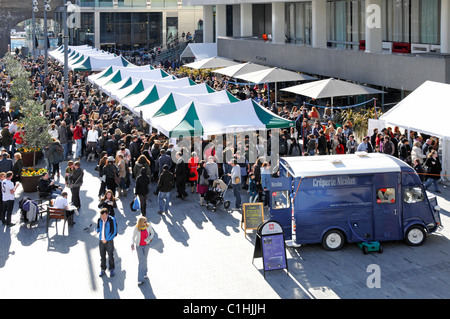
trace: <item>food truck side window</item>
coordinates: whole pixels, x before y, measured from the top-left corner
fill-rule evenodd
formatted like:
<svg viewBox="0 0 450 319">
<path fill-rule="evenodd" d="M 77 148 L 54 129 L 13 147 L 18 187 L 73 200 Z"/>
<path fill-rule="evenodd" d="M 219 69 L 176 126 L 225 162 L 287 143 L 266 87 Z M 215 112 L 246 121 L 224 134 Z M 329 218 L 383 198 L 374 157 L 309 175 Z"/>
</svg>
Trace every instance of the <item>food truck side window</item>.
<svg viewBox="0 0 450 319">
<path fill-rule="evenodd" d="M 384 204 L 395 203 L 395 188 L 381 188 L 377 190 L 377 203 L 380 204 Z"/>
<path fill-rule="evenodd" d="M 407 203 L 415 203 L 422 202 L 424 199 L 424 194 L 421 188 L 422 187 L 415 187 L 413 188 L 408 188 L 404 190 L 404 202 Z"/>
<path fill-rule="evenodd" d="M 290 196 L 289 191 L 273 191 L 271 195 L 272 195 L 272 202 L 271 200 L 272 205 L 272 209 L 282 209 L 289 208 L 290 206 Z"/>
</svg>

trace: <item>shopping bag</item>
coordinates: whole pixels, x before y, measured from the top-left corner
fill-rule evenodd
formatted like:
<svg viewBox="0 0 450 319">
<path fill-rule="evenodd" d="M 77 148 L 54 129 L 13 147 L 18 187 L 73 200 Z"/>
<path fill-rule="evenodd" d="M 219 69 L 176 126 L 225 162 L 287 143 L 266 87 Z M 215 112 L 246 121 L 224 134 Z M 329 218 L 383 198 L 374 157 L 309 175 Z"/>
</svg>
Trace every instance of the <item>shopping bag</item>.
<svg viewBox="0 0 450 319">
<path fill-rule="evenodd" d="M 138 211 L 140 208 L 140 203 L 138 195 L 137 197 L 136 195 L 133 201 L 132 201 L 130 206 L 132 211 Z"/>
</svg>

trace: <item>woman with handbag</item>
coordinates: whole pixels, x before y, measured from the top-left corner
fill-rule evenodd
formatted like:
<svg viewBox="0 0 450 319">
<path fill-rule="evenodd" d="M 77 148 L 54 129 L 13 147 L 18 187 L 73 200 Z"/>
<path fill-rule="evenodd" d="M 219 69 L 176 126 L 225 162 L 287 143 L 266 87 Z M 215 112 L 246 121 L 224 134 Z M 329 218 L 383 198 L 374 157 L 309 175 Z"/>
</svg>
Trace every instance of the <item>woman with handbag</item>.
<svg viewBox="0 0 450 319">
<path fill-rule="evenodd" d="M 147 265 L 148 253 L 149 253 L 150 243 L 153 239 L 155 233 L 149 222 L 148 222 L 146 217 L 140 216 L 138 220 L 133 232 L 131 249 L 134 251 L 136 248 L 138 259 L 138 285 L 142 285 L 144 282 L 144 280 L 148 278 L 147 273 L 148 269 Z"/>
<path fill-rule="evenodd" d="M 204 197 L 207 192 L 209 189 L 209 176 L 208 172 L 205 167 L 206 165 L 206 161 L 202 160 L 201 160 L 198 166 L 197 171 L 198 178 L 197 187 L 197 192 L 199 195 L 200 200 L 199 203 L 202 206 L 206 206 L 205 202 Z"/>
</svg>

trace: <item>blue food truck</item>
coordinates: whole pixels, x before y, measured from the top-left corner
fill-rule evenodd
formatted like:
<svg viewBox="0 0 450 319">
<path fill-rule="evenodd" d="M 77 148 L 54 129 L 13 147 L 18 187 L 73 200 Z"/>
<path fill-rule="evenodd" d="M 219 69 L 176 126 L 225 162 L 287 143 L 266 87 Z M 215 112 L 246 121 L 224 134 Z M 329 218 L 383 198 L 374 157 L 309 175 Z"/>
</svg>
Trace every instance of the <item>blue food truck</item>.
<svg viewBox="0 0 450 319">
<path fill-rule="evenodd" d="M 417 246 L 423 244 L 427 236 L 442 226 L 436 197 L 430 193 L 426 192 L 418 175 L 409 165 L 389 154 L 358 152 L 356 154 L 288 157 L 279 159 L 280 177 L 271 179 L 270 186 L 270 217 L 282 225 L 286 241 L 294 245 L 321 243 L 326 250 L 338 250 L 347 242 L 404 240 L 410 245 Z"/>
</svg>

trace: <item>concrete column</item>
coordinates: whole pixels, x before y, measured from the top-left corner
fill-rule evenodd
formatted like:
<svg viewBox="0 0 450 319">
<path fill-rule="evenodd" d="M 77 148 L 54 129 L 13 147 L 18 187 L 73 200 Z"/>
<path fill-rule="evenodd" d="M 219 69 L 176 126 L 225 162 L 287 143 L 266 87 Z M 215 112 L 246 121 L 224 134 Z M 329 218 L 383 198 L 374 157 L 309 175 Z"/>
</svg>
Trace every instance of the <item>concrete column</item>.
<svg viewBox="0 0 450 319">
<path fill-rule="evenodd" d="M 272 5 L 272 43 L 285 43 L 285 3 L 283 2 L 273 2 Z"/>
<path fill-rule="evenodd" d="M 441 46 L 441 53 L 446 53 L 446 54 L 450 53 L 450 0 L 441 0 L 441 29 L 440 27 L 441 36 L 440 34 L 441 40 L 440 38 Z"/>
<path fill-rule="evenodd" d="M 167 13 L 168 12 L 164 11 L 162 13 L 162 47 L 164 48 L 166 46 L 167 42 Z"/>
<path fill-rule="evenodd" d="M 253 23 L 252 4 L 250 3 L 244 3 L 240 5 L 240 33 L 241 37 L 251 37 L 253 34 Z"/>
<path fill-rule="evenodd" d="M 97 9 L 94 13 L 94 47 L 98 49 L 100 49 L 101 40 L 100 35 L 100 11 L 97 11 Z"/>
<path fill-rule="evenodd" d="M 365 52 L 376 53 L 382 53 L 382 40 L 381 17 L 381 0 L 366 0 L 365 3 L 365 39 Z"/>
<path fill-rule="evenodd" d="M 316 0 L 312 2 L 312 46 L 318 48 L 327 48 L 327 27 L 326 23 L 327 19 L 326 0 Z"/>
<path fill-rule="evenodd" d="M 216 38 L 222 36 L 226 36 L 226 5 L 222 4 L 218 4 L 217 6 L 216 4 Z"/>
<path fill-rule="evenodd" d="M 233 16 L 232 20 L 233 22 L 233 37 L 240 37 L 241 35 L 241 29 L 240 24 L 241 26 L 240 11 L 240 5 L 238 4 L 234 4 L 232 8 Z"/>
<path fill-rule="evenodd" d="M 206 43 L 213 43 L 214 41 L 214 35 L 213 30 L 214 32 L 213 23 L 213 6 L 211 5 L 207 5 L 203 6 L 203 42 Z"/>
</svg>

